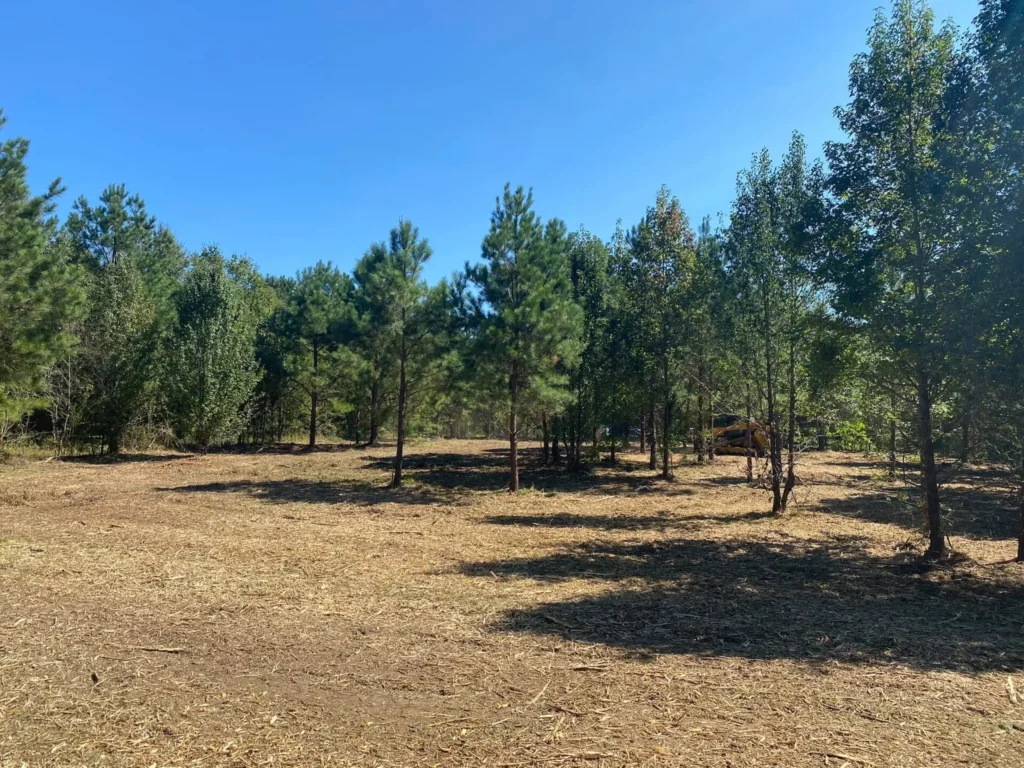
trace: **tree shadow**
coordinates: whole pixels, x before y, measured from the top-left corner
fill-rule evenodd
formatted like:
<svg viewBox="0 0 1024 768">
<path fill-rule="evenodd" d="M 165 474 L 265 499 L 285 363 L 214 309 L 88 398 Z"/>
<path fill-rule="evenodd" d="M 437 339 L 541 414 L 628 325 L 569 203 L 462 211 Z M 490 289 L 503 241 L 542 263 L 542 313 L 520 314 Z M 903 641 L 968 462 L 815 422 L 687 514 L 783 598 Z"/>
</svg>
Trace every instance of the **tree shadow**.
<svg viewBox="0 0 1024 768">
<path fill-rule="evenodd" d="M 664 482 L 648 473 L 640 472 L 626 466 L 603 467 L 591 467 L 572 473 L 562 466 L 544 466 L 540 448 L 520 449 L 520 487 L 546 492 L 580 492 L 600 491 L 625 493 L 654 491 L 663 496 L 693 495 L 693 489 Z M 404 459 L 404 472 L 418 483 L 447 491 L 497 491 L 508 487 L 508 453 L 501 449 L 488 449 L 478 453 L 468 454 L 436 452 L 414 454 Z M 378 470 L 390 470 L 394 461 L 389 457 L 366 457 L 363 468 Z"/>
<path fill-rule="evenodd" d="M 1009 493 L 1000 489 L 958 485 L 941 488 L 944 530 L 949 534 L 981 539 L 998 540 L 1016 539 L 1020 513 Z M 920 507 L 918 493 L 895 487 L 891 489 L 881 489 L 846 497 L 822 499 L 816 508 L 825 513 L 857 518 L 865 521 L 895 525 L 911 530 L 922 530 L 925 522 L 924 512 Z"/>
<path fill-rule="evenodd" d="M 165 454 L 137 453 L 120 453 L 112 455 L 97 456 L 89 455 L 76 455 L 59 457 L 58 461 L 65 463 L 70 463 L 104 465 L 141 463 L 161 463 L 182 460 L 196 457 L 194 453 Z"/>
<path fill-rule="evenodd" d="M 746 485 L 748 480 L 743 476 L 715 476 L 700 479 L 700 483 L 718 486 L 739 486 Z"/>
<path fill-rule="evenodd" d="M 940 483 L 961 482 L 988 483 L 1010 480 L 1012 474 L 1008 468 L 990 464 L 965 464 L 958 461 L 947 459 L 938 463 Z M 830 458 L 822 462 L 822 466 L 827 466 L 865 470 L 872 473 L 867 477 L 883 478 L 888 476 L 890 465 L 888 461 L 871 455 L 863 455 L 859 458 L 839 459 Z M 915 476 L 919 471 L 919 464 L 915 461 L 899 460 L 896 465 L 896 470 L 899 476 Z"/>
<path fill-rule="evenodd" d="M 974 574 L 946 569 L 923 570 L 920 563 L 870 555 L 858 538 L 839 538 L 814 548 L 795 542 L 773 543 L 699 540 L 641 544 L 592 543 L 543 557 L 465 564 L 460 571 L 474 577 L 516 577 L 549 581 L 581 579 L 621 585 L 603 594 L 508 611 L 490 630 L 555 635 L 623 648 L 642 656 L 663 653 L 688 653 L 764 659 L 783 658 L 820 662 L 904 664 L 925 669 L 1024 670 L 1024 636 L 1020 614 L 1022 591 L 1019 582 L 980 579 Z"/>
<path fill-rule="evenodd" d="M 753 512 L 736 515 L 673 515 L 667 512 L 651 515 L 628 515 L 582 514 L 564 513 L 540 515 L 520 514 L 510 514 L 492 515 L 483 519 L 484 523 L 496 525 L 561 528 L 578 528 L 608 531 L 620 530 L 631 531 L 648 530 L 665 531 L 692 527 L 700 523 L 709 522 L 728 524 L 756 521 L 770 518 L 776 519 L 771 513 Z"/>
<path fill-rule="evenodd" d="M 859 537 L 838 537 L 816 547 L 794 540 L 775 542 L 684 540 L 638 544 L 593 542 L 541 557 L 464 564 L 460 570 L 468 576 L 522 578 L 552 581 L 581 579 L 617 585 L 603 594 L 540 604 L 524 610 L 511 610 L 489 627 L 492 631 L 566 636 L 571 639 L 622 648 L 643 658 L 661 654 L 690 654 L 758 659 L 791 659 L 805 662 L 894 663 L 929 669 L 1018 671 L 1024 668 L 1024 626 L 1019 611 L 1023 594 L 1020 582 L 982 577 L 947 567 L 925 570 L 921 563 L 871 555 Z"/>
<path fill-rule="evenodd" d="M 388 503 L 398 503 L 408 505 L 423 505 L 450 504 L 455 501 L 449 496 L 442 495 L 425 488 L 410 488 L 390 489 L 363 482 L 341 481 L 313 481 L 293 478 L 281 480 L 252 481 L 242 480 L 159 488 L 155 490 L 171 493 L 243 493 L 271 504 L 299 503 L 332 505 L 341 504 L 351 504 L 370 507 Z"/>
<path fill-rule="evenodd" d="M 283 442 L 257 445 L 228 445 L 210 449 L 209 454 L 235 454 L 300 455 L 316 453 L 335 453 L 351 451 L 364 447 L 359 444 L 349 442 L 343 443 L 322 443 L 312 447 L 305 443 L 291 443 Z"/>
</svg>

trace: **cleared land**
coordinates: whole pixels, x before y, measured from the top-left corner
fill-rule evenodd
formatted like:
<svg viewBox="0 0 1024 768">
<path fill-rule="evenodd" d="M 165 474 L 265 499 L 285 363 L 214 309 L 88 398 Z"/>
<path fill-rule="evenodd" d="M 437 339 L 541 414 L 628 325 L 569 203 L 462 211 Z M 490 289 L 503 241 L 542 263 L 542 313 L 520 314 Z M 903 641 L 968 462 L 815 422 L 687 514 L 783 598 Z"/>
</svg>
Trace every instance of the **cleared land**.
<svg viewBox="0 0 1024 768">
<path fill-rule="evenodd" d="M 613 766 L 1010 766 L 1024 763 L 1024 569 L 1012 564 L 1014 523 L 995 470 L 966 471 L 948 491 L 954 547 L 965 556 L 959 564 L 922 570 L 908 546 L 919 540 L 913 513 L 867 458 L 829 453 L 804 458 L 796 511 L 779 520 L 763 515 L 768 497 L 742 483 L 741 459 L 725 458 L 712 468 L 682 467 L 673 483 L 658 482 L 631 453 L 623 465 L 576 478 L 538 467 L 536 449 L 528 451 L 523 494 L 507 497 L 502 443 L 441 441 L 412 446 L 407 490 L 385 492 L 388 449 L 271 450 L 252 454 L 134 456 L 116 463 L 46 462 L 0 469 L 0 766 L 241 766 L 272 765 Z"/>
</svg>

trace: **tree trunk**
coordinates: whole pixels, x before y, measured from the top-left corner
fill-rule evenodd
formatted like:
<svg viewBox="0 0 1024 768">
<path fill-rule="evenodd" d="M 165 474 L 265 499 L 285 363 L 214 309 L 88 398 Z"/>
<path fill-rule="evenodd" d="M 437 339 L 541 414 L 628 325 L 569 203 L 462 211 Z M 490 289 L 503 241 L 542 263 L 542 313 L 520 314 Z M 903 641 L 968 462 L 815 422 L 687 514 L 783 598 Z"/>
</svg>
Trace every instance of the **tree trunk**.
<svg viewBox="0 0 1024 768">
<path fill-rule="evenodd" d="M 616 441 L 613 435 L 610 441 L 610 464 L 615 466 L 616 460 Z"/>
<path fill-rule="evenodd" d="M 746 419 L 745 442 L 746 466 L 746 478 L 748 485 L 753 485 L 753 450 L 751 421 L 752 417 L 752 413 L 750 385 L 748 380 L 746 388 Z"/>
<path fill-rule="evenodd" d="M 897 432 L 896 409 L 896 396 L 894 391 L 890 397 L 889 436 L 889 465 L 888 474 L 891 479 L 895 479 L 897 475 Z"/>
<path fill-rule="evenodd" d="M 397 410 L 396 439 L 396 451 L 394 463 L 394 472 L 390 487 L 396 489 L 401 486 L 402 480 L 403 459 L 407 400 L 407 361 L 408 353 L 406 347 L 406 340 L 403 333 L 400 360 L 400 371 Z"/>
<path fill-rule="evenodd" d="M 543 464 L 546 468 L 550 463 L 550 445 L 549 426 L 546 414 L 542 414 L 542 433 L 543 447 L 542 451 L 543 459 Z"/>
<path fill-rule="evenodd" d="M 928 320 L 926 309 L 926 259 L 921 218 L 920 194 L 917 185 L 916 168 L 911 161 L 908 174 L 916 261 L 916 272 L 914 280 L 915 306 L 914 350 L 917 356 L 916 365 L 923 495 L 925 499 L 929 529 L 929 546 L 925 556 L 932 558 L 942 557 L 945 553 L 945 541 L 941 527 L 941 511 L 932 428 L 932 407 L 929 374 L 924 362 L 927 346 L 924 327 Z M 916 137 L 914 121 L 907 121 L 909 151 L 911 159 L 916 156 Z M 912 87 L 912 80 L 908 85 L 908 89 Z"/>
<path fill-rule="evenodd" d="M 828 437 L 823 418 L 819 416 L 816 420 L 818 449 L 820 451 L 828 451 Z"/>
<path fill-rule="evenodd" d="M 1019 522 L 1018 529 L 1018 543 L 1016 559 L 1017 562 L 1024 562 L 1024 454 L 1022 454 L 1021 465 L 1019 470 L 1018 487 Z"/>
<path fill-rule="evenodd" d="M 318 409 L 318 384 L 316 380 L 318 375 L 319 351 L 317 346 L 314 342 L 312 351 L 313 355 L 313 376 L 314 382 L 310 394 L 311 401 L 310 410 L 309 436 L 308 445 L 311 449 L 316 446 Z"/>
<path fill-rule="evenodd" d="M 668 397 L 664 403 L 664 407 L 662 431 L 662 470 L 661 475 L 663 479 L 670 479 L 672 476 L 672 470 L 670 444 L 672 413 L 674 406 L 674 398 Z"/>
<path fill-rule="evenodd" d="M 781 435 L 778 428 L 774 377 L 775 373 L 772 349 L 772 320 L 770 292 L 765 288 L 763 292 L 765 353 L 766 381 L 767 427 L 769 439 L 770 482 L 773 497 L 772 514 L 782 513 L 782 477 L 783 473 Z"/>
<path fill-rule="evenodd" d="M 559 446 L 559 431 L 563 421 L 558 417 L 553 417 L 551 424 L 551 443 L 552 461 L 554 465 L 561 465 L 562 461 L 562 457 Z M 567 454 L 566 458 L 571 462 L 568 443 L 565 444 Z"/>
<path fill-rule="evenodd" d="M 509 382 L 510 396 L 509 430 L 510 450 L 510 466 L 509 493 L 515 493 L 519 491 L 518 440 L 518 407 L 519 385 L 516 367 L 514 366 Z"/>
<path fill-rule="evenodd" d="M 704 398 L 702 386 L 703 382 L 703 366 L 699 366 L 698 373 L 697 416 L 697 426 L 694 443 L 696 457 L 698 464 L 704 464 L 706 460 L 705 445 L 704 422 Z"/>
<path fill-rule="evenodd" d="M 655 412 L 653 394 L 649 398 L 649 407 L 648 411 L 649 431 L 648 437 L 649 441 L 649 470 L 657 470 L 657 445 L 655 423 Z"/>
<path fill-rule="evenodd" d="M 788 445 L 787 470 L 782 499 L 782 511 L 786 510 L 795 482 L 795 449 L 796 415 L 795 353 L 796 349 L 795 339 L 791 334 L 789 354 L 789 367 L 788 430 L 787 441 Z"/>
<path fill-rule="evenodd" d="M 964 406 L 964 412 L 961 417 L 961 460 L 965 463 L 970 463 L 972 434 L 971 425 L 971 413 L 970 400 L 966 399 Z"/>
<path fill-rule="evenodd" d="M 639 449 L 642 456 L 646 451 L 646 436 L 647 418 L 646 414 L 642 413 L 640 420 Z"/>
<path fill-rule="evenodd" d="M 705 436 L 707 451 L 707 457 L 709 464 L 714 464 L 716 459 L 716 453 L 714 443 L 714 423 L 715 409 L 712 373 L 713 368 L 709 365 L 708 374 L 708 406 Z"/>
<path fill-rule="evenodd" d="M 930 387 L 927 372 L 918 366 L 918 395 L 919 405 L 920 453 L 922 469 L 922 486 L 926 504 L 929 533 L 929 546 L 925 556 L 933 558 L 945 556 L 945 540 L 941 525 L 941 509 L 932 428 L 932 408 Z"/>
<path fill-rule="evenodd" d="M 370 419 L 368 445 L 377 445 L 379 441 L 379 426 L 378 422 L 379 408 L 380 385 L 379 378 L 375 372 L 371 387 Z"/>
<path fill-rule="evenodd" d="M 674 406 L 674 397 L 671 393 L 669 374 L 669 362 L 667 354 L 663 357 L 662 384 L 662 390 L 664 394 L 662 434 L 662 479 L 668 479 L 672 478 L 672 470 L 670 446 L 671 440 L 671 425 Z"/>
</svg>

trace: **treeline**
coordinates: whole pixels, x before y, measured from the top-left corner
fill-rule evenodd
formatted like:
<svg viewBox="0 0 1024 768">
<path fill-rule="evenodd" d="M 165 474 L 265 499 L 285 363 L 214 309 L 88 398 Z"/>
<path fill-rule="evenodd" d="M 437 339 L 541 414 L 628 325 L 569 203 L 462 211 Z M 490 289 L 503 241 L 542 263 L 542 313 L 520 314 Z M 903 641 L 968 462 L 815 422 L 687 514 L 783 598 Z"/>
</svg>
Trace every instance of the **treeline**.
<svg viewBox="0 0 1024 768">
<path fill-rule="evenodd" d="M 850 101 L 835 113 L 847 138 L 824 147 L 824 161 L 811 162 L 799 133 L 778 162 L 762 150 L 738 176 L 736 197 L 726 221 L 692 223 L 666 187 L 633 227 L 617 226 L 610 241 L 537 216 L 530 191 L 507 186 L 497 201 L 477 262 L 432 287 L 422 277 L 432 249 L 410 222 L 402 221 L 357 262 L 351 276 L 322 261 L 291 278 L 263 277 L 250 261 L 208 248 L 190 255 L 125 187 L 110 186 L 94 205 L 81 198 L 63 223 L 52 216 L 61 183 L 34 197 L 25 183 L 26 140 L 7 140 L 0 150 L 0 439 L 50 434 L 57 451 L 116 451 L 140 440 L 206 448 L 227 443 L 279 441 L 302 431 L 311 446 L 323 435 L 376 444 L 384 431 L 397 442 L 393 485 L 401 483 L 403 442 L 408 434 L 508 437 L 511 491 L 518 489 L 518 438 L 541 437 L 545 462 L 564 462 L 572 470 L 637 438 L 653 469 L 671 476 L 674 449 L 691 445 L 696 461 L 713 461 L 712 433 L 716 414 L 757 418 L 771 439 L 764 470 L 775 513 L 787 509 L 797 478 L 797 455 L 806 447 L 885 451 L 894 475 L 904 454 L 916 455 L 932 556 L 945 554 L 940 488 L 944 471 L 977 458 L 1006 463 L 1015 471 L 1022 512 L 1020 555 L 1024 558 L 1024 163 L 1024 1 L 985 0 L 970 31 L 935 25 L 930 9 L 910 0 L 897 0 L 890 14 L 879 13 L 850 69 Z"/>
</svg>

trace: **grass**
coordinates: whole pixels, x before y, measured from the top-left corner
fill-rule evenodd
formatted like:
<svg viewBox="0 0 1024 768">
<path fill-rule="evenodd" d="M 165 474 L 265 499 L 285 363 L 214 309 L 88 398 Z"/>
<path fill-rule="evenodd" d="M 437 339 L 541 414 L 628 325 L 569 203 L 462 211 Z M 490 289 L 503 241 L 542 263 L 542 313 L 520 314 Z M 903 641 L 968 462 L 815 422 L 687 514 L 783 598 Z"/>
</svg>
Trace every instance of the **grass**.
<svg viewBox="0 0 1024 768">
<path fill-rule="evenodd" d="M 948 520 L 959 559 L 939 568 L 920 565 L 920 514 L 883 480 L 874 461 L 845 454 L 806 455 L 795 510 L 781 519 L 765 515 L 767 496 L 742 482 L 742 460 L 725 457 L 712 467 L 681 466 L 670 484 L 653 477 L 638 454 L 624 454 L 625 465 L 573 476 L 538 466 L 538 449 L 525 451 L 524 494 L 506 495 L 502 443 L 437 441 L 411 446 L 407 487 L 387 491 L 389 449 L 324 448 L 313 453 L 286 447 L 246 454 L 142 454 L 123 461 L 19 463 L 0 469 L 0 766 L 442 765 L 447 766 L 1003 766 L 1019 764 L 1024 735 L 1024 568 L 1013 564 L 1013 518 L 993 469 L 974 468 L 950 485 Z"/>
</svg>

